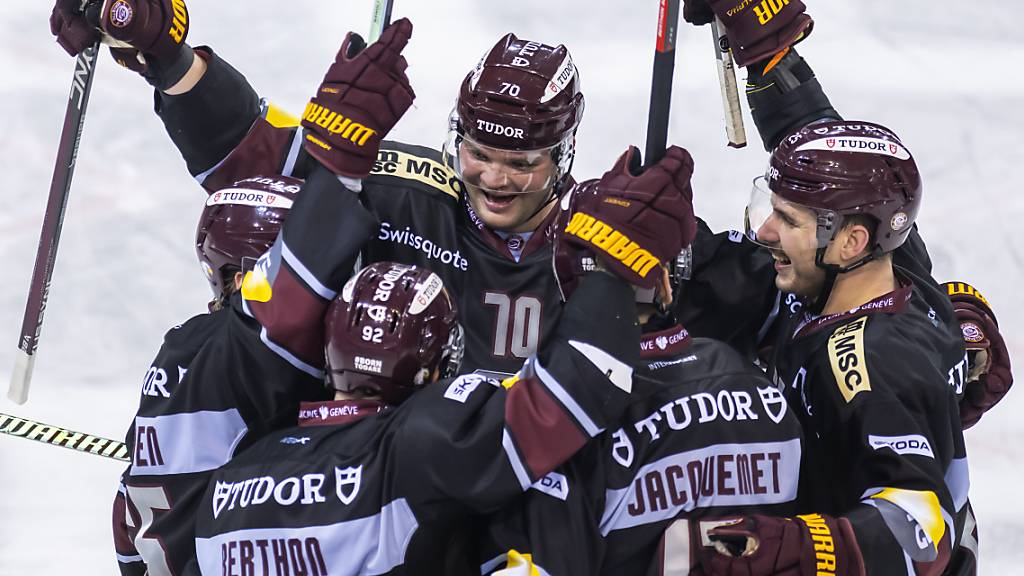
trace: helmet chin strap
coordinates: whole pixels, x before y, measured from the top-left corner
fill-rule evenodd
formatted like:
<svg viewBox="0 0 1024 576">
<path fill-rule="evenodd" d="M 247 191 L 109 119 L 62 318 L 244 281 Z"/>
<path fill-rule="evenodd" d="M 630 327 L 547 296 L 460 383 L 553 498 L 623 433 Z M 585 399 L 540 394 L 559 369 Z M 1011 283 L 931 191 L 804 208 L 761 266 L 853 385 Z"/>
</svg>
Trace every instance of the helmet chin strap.
<svg viewBox="0 0 1024 576">
<path fill-rule="evenodd" d="M 876 248 L 865 257 L 850 265 L 844 267 L 836 264 L 829 264 L 824 261 L 826 247 L 816 249 L 815 265 L 825 271 L 825 279 L 817 296 L 807 302 L 807 311 L 812 314 L 817 315 L 821 314 L 830 297 L 839 274 L 850 272 L 876 259 L 882 253 Z"/>
</svg>

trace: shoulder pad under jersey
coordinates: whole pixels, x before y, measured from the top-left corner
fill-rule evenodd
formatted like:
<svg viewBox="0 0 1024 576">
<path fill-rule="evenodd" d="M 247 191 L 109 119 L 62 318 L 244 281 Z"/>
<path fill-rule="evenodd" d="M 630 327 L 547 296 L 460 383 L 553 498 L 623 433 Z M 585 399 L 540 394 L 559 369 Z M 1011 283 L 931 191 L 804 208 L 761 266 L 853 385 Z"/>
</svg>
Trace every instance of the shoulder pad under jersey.
<svg viewBox="0 0 1024 576">
<path fill-rule="evenodd" d="M 440 152 L 430 148 L 386 140 L 382 145 L 369 177 L 364 182 L 364 186 L 382 185 L 386 186 L 398 184 L 456 201 L 463 195 L 463 185 L 452 169 L 445 165 Z"/>
</svg>

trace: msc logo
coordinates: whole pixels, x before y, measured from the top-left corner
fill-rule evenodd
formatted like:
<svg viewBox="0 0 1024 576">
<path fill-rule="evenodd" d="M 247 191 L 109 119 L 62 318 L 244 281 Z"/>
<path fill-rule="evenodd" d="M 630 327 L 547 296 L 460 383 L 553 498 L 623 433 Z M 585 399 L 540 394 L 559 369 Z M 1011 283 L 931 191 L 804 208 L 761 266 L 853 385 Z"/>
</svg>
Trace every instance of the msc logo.
<svg viewBox="0 0 1024 576">
<path fill-rule="evenodd" d="M 783 7 L 789 4 L 789 0 L 762 0 L 760 5 L 752 7 L 758 18 L 759 23 L 763 26 L 768 24 L 773 18 L 777 14 L 781 11 Z"/>
<path fill-rule="evenodd" d="M 840 327 L 829 337 L 828 350 L 833 373 L 840 391 L 848 404 L 859 392 L 871 390 L 867 367 L 865 362 L 863 337 L 867 319 L 866 315 Z"/>
<path fill-rule="evenodd" d="M 364 146 L 369 138 L 374 135 L 376 131 L 360 123 L 354 121 L 311 101 L 307 105 L 303 115 L 304 120 L 326 129 L 330 134 L 336 134 L 358 146 Z M 307 134 L 307 139 L 329 150 L 330 146 Z"/>
<path fill-rule="evenodd" d="M 659 263 L 658 259 L 624 235 L 603 222 L 593 217 L 577 211 L 564 231 L 587 242 L 611 256 L 635 272 L 641 277 L 645 277 L 651 269 Z"/>
<path fill-rule="evenodd" d="M 173 12 L 173 17 L 170 29 L 168 30 L 168 34 L 174 39 L 175 43 L 182 43 L 187 33 L 188 21 L 188 15 L 186 6 L 184 0 L 172 0 Z"/>
</svg>

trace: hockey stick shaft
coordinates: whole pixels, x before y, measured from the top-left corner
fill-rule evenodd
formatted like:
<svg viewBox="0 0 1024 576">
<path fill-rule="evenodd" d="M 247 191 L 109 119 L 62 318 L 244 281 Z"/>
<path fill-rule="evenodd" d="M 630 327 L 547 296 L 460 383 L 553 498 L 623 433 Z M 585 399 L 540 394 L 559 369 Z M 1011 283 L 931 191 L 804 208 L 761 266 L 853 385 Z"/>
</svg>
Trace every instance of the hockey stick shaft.
<svg viewBox="0 0 1024 576">
<path fill-rule="evenodd" d="M 667 143 L 667 138 L 677 35 L 679 8 L 679 0 L 660 0 L 655 54 L 654 59 L 645 158 L 645 166 L 650 166 L 658 162 L 664 155 Z"/>
<path fill-rule="evenodd" d="M 27 399 L 34 361 L 46 306 L 60 236 L 90 93 L 93 82 L 99 41 L 78 54 L 68 101 L 38 247 L 18 345 L 19 349 L 8 393 L 10 400 L 23 405 Z"/>
<path fill-rule="evenodd" d="M 736 79 L 735 65 L 729 45 L 728 39 L 720 20 L 716 17 L 711 23 L 719 81 L 725 115 L 725 124 L 729 146 L 736 148 L 744 147 L 747 143 Z"/>
<path fill-rule="evenodd" d="M 393 4 L 393 0 L 375 0 L 374 5 L 373 15 L 367 42 L 368 44 L 376 41 L 384 30 L 390 23 Z"/>
<path fill-rule="evenodd" d="M 63 447 L 80 452 L 101 456 L 125 462 L 130 462 L 130 456 L 126 445 L 122 442 L 25 419 L 0 412 L 0 433 L 36 441 L 46 444 Z"/>
</svg>

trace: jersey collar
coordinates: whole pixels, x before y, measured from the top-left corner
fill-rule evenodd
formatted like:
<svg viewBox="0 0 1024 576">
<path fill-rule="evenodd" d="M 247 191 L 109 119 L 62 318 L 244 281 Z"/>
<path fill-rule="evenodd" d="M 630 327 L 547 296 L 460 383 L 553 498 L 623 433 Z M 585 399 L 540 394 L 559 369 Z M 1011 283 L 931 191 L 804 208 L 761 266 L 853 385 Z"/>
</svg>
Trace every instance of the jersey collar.
<svg viewBox="0 0 1024 576">
<path fill-rule="evenodd" d="M 388 409 L 389 407 L 379 400 L 334 400 L 319 402 L 304 402 L 300 403 L 298 423 L 300 427 L 313 426 L 346 424 Z"/>
<path fill-rule="evenodd" d="M 913 285 L 900 278 L 901 287 L 893 291 L 883 295 L 850 310 L 824 316 L 813 316 L 806 312 L 800 322 L 796 327 L 793 334 L 794 339 L 815 333 L 826 327 L 846 320 L 853 317 L 871 314 L 888 313 L 900 313 L 905 309 L 912 295 Z"/>
<path fill-rule="evenodd" d="M 667 357 L 676 355 L 692 343 L 692 338 L 684 327 L 678 324 L 665 330 L 647 333 L 641 336 L 640 349 L 641 358 L 648 358 Z"/>
</svg>

